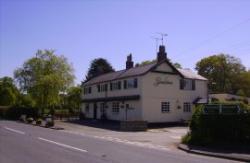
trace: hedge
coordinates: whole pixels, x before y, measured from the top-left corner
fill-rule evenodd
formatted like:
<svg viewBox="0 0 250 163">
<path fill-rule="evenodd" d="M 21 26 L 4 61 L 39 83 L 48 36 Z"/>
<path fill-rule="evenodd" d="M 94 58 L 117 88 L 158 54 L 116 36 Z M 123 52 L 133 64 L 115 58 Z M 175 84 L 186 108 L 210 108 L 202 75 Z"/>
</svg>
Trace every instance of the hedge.
<svg viewBox="0 0 250 163">
<path fill-rule="evenodd" d="M 198 145 L 203 145 L 223 143 L 248 144 L 250 144 L 250 113 L 230 114 L 204 114 L 202 110 L 204 108 L 200 107 L 199 107 L 193 115 L 190 124 L 190 133 L 183 139 L 184 143 L 186 143 Z"/>
<path fill-rule="evenodd" d="M 30 117 L 37 118 L 38 116 L 38 109 L 36 108 L 28 107 L 24 107 L 14 106 L 10 108 L 6 111 L 5 116 L 5 118 L 13 120 L 16 120 L 20 118 L 20 116 L 24 114 L 28 116 L 26 117 Z"/>
</svg>

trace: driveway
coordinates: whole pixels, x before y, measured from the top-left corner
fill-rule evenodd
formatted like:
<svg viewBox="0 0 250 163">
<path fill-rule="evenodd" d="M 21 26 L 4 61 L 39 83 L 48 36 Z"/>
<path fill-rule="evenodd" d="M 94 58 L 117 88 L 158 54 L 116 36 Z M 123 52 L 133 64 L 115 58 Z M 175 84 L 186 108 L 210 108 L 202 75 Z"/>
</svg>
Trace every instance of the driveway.
<svg viewBox="0 0 250 163">
<path fill-rule="evenodd" d="M 188 127 L 169 127 L 153 129 L 150 129 L 146 131 L 140 132 L 126 132 L 114 130 L 107 129 L 99 127 L 88 126 L 80 124 L 73 123 L 60 121 L 56 121 L 56 125 L 64 128 L 63 132 L 67 132 L 80 135 L 88 135 L 93 136 L 97 138 L 104 139 L 112 141 L 125 142 L 135 143 L 143 145 L 152 145 L 157 146 L 161 148 L 167 147 L 172 149 L 176 149 L 177 145 L 181 140 L 181 139 L 188 131 Z"/>
</svg>

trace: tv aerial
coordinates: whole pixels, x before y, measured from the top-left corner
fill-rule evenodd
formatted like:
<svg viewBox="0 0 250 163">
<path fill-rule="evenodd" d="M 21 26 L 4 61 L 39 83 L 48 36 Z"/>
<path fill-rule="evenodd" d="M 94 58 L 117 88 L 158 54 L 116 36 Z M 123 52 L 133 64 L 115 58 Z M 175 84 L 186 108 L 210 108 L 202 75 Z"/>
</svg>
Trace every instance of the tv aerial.
<svg viewBox="0 0 250 163">
<path fill-rule="evenodd" d="M 161 43 L 162 46 L 164 43 L 164 38 L 169 35 L 165 33 L 161 33 L 159 32 L 156 34 L 159 34 L 161 38 L 160 37 Z"/>
<path fill-rule="evenodd" d="M 151 38 L 155 40 L 156 50 L 157 53 L 159 42 L 161 39 L 157 37 L 151 36 Z"/>
</svg>

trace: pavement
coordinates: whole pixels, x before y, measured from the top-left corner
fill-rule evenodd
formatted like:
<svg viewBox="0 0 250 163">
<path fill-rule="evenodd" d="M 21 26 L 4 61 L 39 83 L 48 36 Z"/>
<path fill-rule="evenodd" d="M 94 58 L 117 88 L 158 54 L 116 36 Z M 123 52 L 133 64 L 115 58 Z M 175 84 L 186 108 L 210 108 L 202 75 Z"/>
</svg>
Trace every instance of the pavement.
<svg viewBox="0 0 250 163">
<path fill-rule="evenodd" d="M 0 120 L 0 163 L 12 163 L 16 162 L 21 163 L 51 163 L 49 162 L 58 163 L 93 163 L 107 162 L 118 163 L 168 163 L 181 163 L 185 162 L 198 163 L 215 163 L 235 162 L 230 160 L 190 154 L 182 151 L 174 150 L 165 145 L 164 148 L 160 148 L 157 144 L 150 145 L 146 143 L 141 143 L 129 141 L 109 139 L 103 138 L 99 135 L 92 135 L 87 132 L 80 132 L 76 133 L 68 132 L 68 130 L 56 130 L 10 121 Z M 93 132 L 97 132 L 93 127 Z"/>
<path fill-rule="evenodd" d="M 76 134 L 80 134 L 84 133 L 85 134 L 90 135 L 104 139 L 123 141 L 135 142 L 139 144 L 140 143 L 151 145 L 156 145 L 163 148 L 166 147 L 176 150 L 181 139 L 188 131 L 188 127 L 170 127 L 149 129 L 146 131 L 140 131 L 136 132 L 132 131 L 131 132 L 127 131 L 126 132 L 122 131 L 119 131 L 118 127 L 116 127 L 115 128 L 116 124 L 108 124 L 103 127 L 100 127 L 99 123 L 97 122 L 92 122 L 90 127 L 88 124 L 82 124 L 67 122 L 60 121 L 56 121 L 55 123 L 57 127 L 64 128 L 64 132 L 72 133 Z M 108 127 L 107 125 L 112 125 L 113 127 Z M 95 124 L 97 125 L 92 125 Z"/>
<path fill-rule="evenodd" d="M 195 146 L 182 144 L 179 144 L 178 148 L 187 152 L 197 154 L 209 156 L 221 158 L 225 158 L 227 159 L 241 161 L 246 162 L 250 162 L 250 153 L 249 149 L 240 150 L 232 149 L 220 149 L 204 147 Z"/>
</svg>

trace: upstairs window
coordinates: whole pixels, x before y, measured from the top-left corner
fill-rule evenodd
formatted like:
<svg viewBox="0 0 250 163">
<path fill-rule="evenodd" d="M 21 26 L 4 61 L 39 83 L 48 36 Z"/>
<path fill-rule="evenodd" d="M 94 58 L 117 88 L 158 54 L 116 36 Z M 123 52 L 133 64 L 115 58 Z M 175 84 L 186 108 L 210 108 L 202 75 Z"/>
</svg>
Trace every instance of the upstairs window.
<svg viewBox="0 0 250 163">
<path fill-rule="evenodd" d="M 161 109 L 162 113 L 169 113 L 170 111 L 170 102 L 162 102 L 161 105 Z"/>
<path fill-rule="evenodd" d="M 120 90 L 121 88 L 121 81 L 116 81 L 118 82 L 111 82 L 110 84 L 110 88 L 111 92 L 113 90 Z"/>
<path fill-rule="evenodd" d="M 191 104 L 188 102 L 184 102 L 183 107 L 183 112 L 191 112 Z"/>
<path fill-rule="evenodd" d="M 84 94 L 91 94 L 92 90 L 91 87 L 84 87 Z"/>
<path fill-rule="evenodd" d="M 138 82 L 137 78 L 133 78 L 135 79 L 130 79 L 124 80 L 124 89 L 126 89 L 137 88 L 138 84 Z"/>
<path fill-rule="evenodd" d="M 108 84 L 99 84 L 98 86 L 97 84 L 97 88 L 98 92 L 107 92 L 108 90 Z"/>
<path fill-rule="evenodd" d="M 180 79 L 180 89 L 183 90 L 195 90 L 196 85 L 195 80 L 191 79 Z"/>
</svg>

